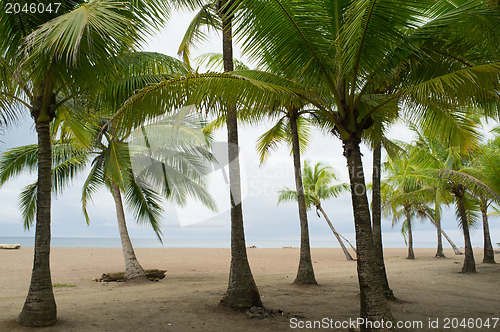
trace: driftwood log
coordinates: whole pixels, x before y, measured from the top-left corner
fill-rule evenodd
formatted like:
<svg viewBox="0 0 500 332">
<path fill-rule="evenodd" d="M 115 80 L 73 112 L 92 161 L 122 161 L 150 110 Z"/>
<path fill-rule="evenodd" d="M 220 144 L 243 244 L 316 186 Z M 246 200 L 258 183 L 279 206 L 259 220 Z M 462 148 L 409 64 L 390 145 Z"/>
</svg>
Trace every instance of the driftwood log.
<svg viewBox="0 0 500 332">
<path fill-rule="evenodd" d="M 125 272 L 116 272 L 112 273 L 106 273 L 102 274 L 100 281 L 109 282 L 121 282 L 125 281 Z M 151 280 L 161 279 L 165 278 L 165 273 L 167 272 L 166 270 L 150 269 L 149 270 L 145 270 L 146 276 Z"/>
<path fill-rule="evenodd" d="M 18 249 L 22 246 L 19 244 L 0 244 L 0 249 Z"/>
</svg>

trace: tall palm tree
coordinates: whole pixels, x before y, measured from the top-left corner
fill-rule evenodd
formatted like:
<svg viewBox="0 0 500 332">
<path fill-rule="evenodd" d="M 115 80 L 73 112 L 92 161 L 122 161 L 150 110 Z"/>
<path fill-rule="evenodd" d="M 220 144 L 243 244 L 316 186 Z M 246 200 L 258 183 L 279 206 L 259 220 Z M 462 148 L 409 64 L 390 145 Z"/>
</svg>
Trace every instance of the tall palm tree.
<svg viewBox="0 0 500 332">
<path fill-rule="evenodd" d="M 435 210 L 430 208 L 426 205 L 421 205 L 417 210 L 417 214 L 421 217 L 423 217 L 428 218 L 431 222 L 445 238 L 447 240 L 454 251 L 455 255 L 461 255 L 463 254 L 451 239 L 442 228 L 438 228 L 438 226 L 436 220 L 436 215 L 439 214 L 435 212 Z M 444 255 L 439 257 L 437 256 L 435 257 L 439 258 L 443 258 L 444 256 Z"/>
<path fill-rule="evenodd" d="M 228 138 L 229 181 L 230 191 L 231 221 L 231 261 L 228 286 L 227 290 L 220 304 L 234 309 L 249 308 L 253 306 L 262 306 L 259 292 L 254 280 L 248 261 L 245 242 L 241 196 L 241 189 L 240 168 L 238 156 L 239 147 L 238 142 L 238 118 L 237 103 L 223 103 L 224 117 L 227 126 Z M 235 62 L 233 56 L 233 0 L 219 0 L 199 1 L 188 1 L 188 7 L 199 9 L 189 26 L 185 34 L 178 51 L 186 64 L 190 64 L 191 46 L 206 39 L 203 28 L 212 29 L 222 32 L 222 63 L 224 72 L 232 72 L 235 68 Z M 178 1 L 182 7 L 182 0 Z"/>
<path fill-rule="evenodd" d="M 179 101 L 204 107 L 217 107 L 221 100 L 237 102 L 259 110 L 273 107 L 293 97 L 314 105 L 331 123 L 330 130 L 342 140 L 349 172 L 357 241 L 358 265 L 361 298 L 360 315 L 370 320 L 393 319 L 382 290 L 371 226 L 371 221 L 359 146 L 363 132 L 373 124 L 391 118 L 398 109 L 397 105 L 405 105 L 415 119 L 421 121 L 456 116 L 449 105 L 463 105 L 492 99 L 500 69 L 500 65 L 490 57 L 491 49 L 483 43 L 485 39 L 493 40 L 500 21 L 495 11 L 487 9 L 482 1 L 469 1 L 459 4 L 442 1 L 403 2 L 390 0 L 348 2 L 314 1 L 274 1 L 260 0 L 250 1 L 234 0 L 235 35 L 241 38 L 245 53 L 275 73 L 293 73 L 293 76 L 283 76 L 257 71 L 236 72 L 225 74 L 193 74 L 181 79 L 170 80 L 146 88 L 130 99 L 115 116 L 125 123 L 131 123 L 133 110 L 139 105 L 160 106 L 167 109 Z M 159 100 L 166 95 L 174 97 L 175 101 Z M 465 33 L 468 43 L 462 43 Z M 488 108 L 490 115 L 496 109 Z"/>
<path fill-rule="evenodd" d="M 299 265 L 297 274 L 294 284 L 317 284 L 312 263 L 307 212 L 308 205 L 303 182 L 303 177 L 301 167 L 301 154 L 305 149 L 310 132 L 310 127 L 305 116 L 308 111 L 302 107 L 291 106 L 278 109 L 277 114 L 270 114 L 270 118 L 276 121 L 276 124 L 270 129 L 259 137 L 257 143 L 257 150 L 259 154 L 261 163 L 266 160 L 270 151 L 277 147 L 279 143 L 286 141 L 291 147 L 294 167 L 295 187 L 296 198 L 298 205 L 301 235 L 300 254 Z"/>
<path fill-rule="evenodd" d="M 484 249 L 483 263 L 495 263 L 493 249 L 489 232 L 488 217 L 488 208 L 492 202 L 500 203 L 500 169 L 497 164 L 500 160 L 498 152 L 498 141 L 491 141 L 488 145 L 480 148 L 474 154 L 470 166 L 459 170 L 447 170 L 440 173 L 445 179 L 463 184 L 466 191 L 476 198 L 481 213 L 483 225 Z"/>
<path fill-rule="evenodd" d="M 138 222 L 145 222 L 152 227 L 161 242 L 160 218 L 163 211 L 161 204 L 164 197 L 180 205 L 184 204 L 188 196 L 194 196 L 211 209 L 215 210 L 215 203 L 206 190 L 203 178 L 206 158 L 210 157 L 206 137 L 202 134 L 199 119 L 182 113 L 146 126 L 140 130 L 140 136 L 133 141 L 112 139 L 106 135 L 107 145 L 99 139 L 92 150 L 79 147 L 74 137 L 64 137 L 53 142 L 53 187 L 56 192 L 60 193 L 74 176 L 83 172 L 92 159 L 92 166 L 83 187 L 82 196 L 83 211 L 88 225 L 90 220 L 87 210 L 88 203 L 92 200 L 92 196 L 102 185 L 109 189 L 114 199 L 125 264 L 125 280 L 138 282 L 148 280 L 141 265 L 137 260 L 127 228 L 123 198 Z M 11 149 L 4 153 L 0 160 L 0 185 L 22 171 L 36 168 L 38 145 L 29 145 Z M 22 191 L 20 199 L 25 227 L 29 229 L 33 222 L 36 212 L 37 182 L 29 185 Z M 151 145 L 145 150 L 146 141 Z M 53 125 L 53 131 L 58 129 Z"/>
<path fill-rule="evenodd" d="M 232 308 L 249 308 L 253 306 L 262 306 L 260 295 L 252 274 L 248 261 L 245 242 L 243 219 L 241 190 L 240 167 L 239 162 L 238 125 L 236 103 L 226 103 L 226 123 L 228 135 L 229 184 L 230 188 L 231 224 L 231 262 L 229 275 L 228 288 L 221 302 L 222 305 Z M 217 10 L 221 21 L 222 35 L 222 47 L 224 72 L 230 72 L 234 70 L 233 51 L 233 35 L 232 31 L 233 21 L 232 0 L 219 0 Z"/>
<path fill-rule="evenodd" d="M 384 206 L 386 211 L 393 216 L 393 226 L 403 216 L 406 218 L 402 225 L 401 229 L 406 241 L 407 234 L 408 254 L 407 259 L 414 259 L 413 241 L 412 222 L 412 218 L 417 212 L 427 196 L 432 192 L 431 188 L 426 186 L 426 182 L 436 182 L 435 178 L 428 177 L 419 172 L 417 163 L 415 162 L 415 158 L 412 154 L 409 146 L 406 147 L 409 155 L 403 154 L 389 158 L 385 165 L 385 170 L 387 174 L 387 178 L 385 179 L 382 191 L 384 199 Z"/>
<path fill-rule="evenodd" d="M 162 211 L 161 204 L 162 196 L 182 206 L 188 196 L 194 196 L 212 210 L 216 210 L 215 204 L 205 187 L 203 176 L 207 173 L 205 161 L 210 155 L 207 142 L 195 117 L 180 113 L 140 128 L 136 134 L 136 138 L 129 142 L 124 138 L 118 139 L 105 134 L 107 145 L 98 140 L 94 156 L 93 165 L 83 187 L 82 194 L 83 210 L 88 223 L 87 203 L 91 200 L 91 196 L 101 186 L 107 187 L 113 195 L 125 263 L 125 280 L 147 280 L 144 270 L 136 258 L 126 225 L 122 196 L 125 196 L 126 202 L 134 214 L 137 221 L 147 220 L 161 241 L 161 232 L 159 226 L 159 218 Z"/>
<path fill-rule="evenodd" d="M 383 148 L 390 154 L 402 153 L 402 149 L 396 144 L 385 137 L 384 132 L 385 127 L 380 124 L 374 124 L 368 133 L 368 137 L 373 149 L 372 170 L 372 194 L 371 209 L 372 227 L 375 246 L 378 252 L 377 259 L 378 259 L 377 266 L 381 275 L 382 289 L 387 299 L 394 300 L 395 296 L 389 285 L 385 266 L 383 249 L 382 234 L 382 229 L 381 225 L 382 219 L 381 182 L 382 172 L 382 150 Z"/>
<path fill-rule="evenodd" d="M 462 270 L 463 273 L 472 273 L 476 272 L 472 246 L 471 244 L 469 227 L 471 222 L 473 222 L 471 210 L 467 208 L 472 204 L 470 195 L 466 191 L 466 187 L 462 181 L 456 177 L 450 176 L 455 171 L 460 171 L 466 167 L 470 159 L 469 149 L 473 146 L 459 146 L 453 145 L 445 146 L 434 140 L 427 139 L 427 140 L 417 142 L 420 147 L 419 151 L 428 157 L 423 159 L 429 169 L 429 173 L 444 181 L 446 185 L 446 189 L 453 195 L 456 204 L 457 216 L 460 221 L 459 223 L 464 236 L 465 250 L 464 264 Z"/>
<path fill-rule="evenodd" d="M 315 208 L 319 218 L 319 211 L 322 214 L 337 240 L 342 249 L 347 260 L 353 260 L 353 259 L 343 242 L 341 238 L 343 238 L 336 230 L 322 207 L 321 202 L 326 199 L 339 196 L 342 192 L 350 190 L 346 183 L 331 185 L 331 182 L 338 180 L 337 176 L 332 168 L 320 162 L 311 167 L 308 161 L 305 160 L 303 170 L 303 183 L 305 203 L 307 208 L 310 209 L 313 205 Z M 290 201 L 297 200 L 297 192 L 286 187 L 279 191 L 278 204 L 283 201 Z"/>
<path fill-rule="evenodd" d="M 238 112 L 238 117 L 243 121 L 251 123 L 257 123 L 262 121 L 263 116 L 276 123 L 275 125 L 259 137 L 257 143 L 256 148 L 259 155 L 261 165 L 268 157 L 270 151 L 276 149 L 281 142 L 287 142 L 291 147 L 291 153 L 293 157 L 295 179 L 298 205 L 301 237 L 299 265 L 297 275 L 294 281 L 295 284 L 317 284 L 312 263 L 310 247 L 308 220 L 306 210 L 307 210 L 303 191 L 300 156 L 305 149 L 310 132 L 309 120 L 306 116 L 310 111 L 303 106 L 288 104 L 268 110 L 264 113 L 259 112 L 249 111 L 243 109 Z M 220 65 L 223 59 L 221 55 L 212 53 L 200 56 L 198 60 L 208 66 L 210 70 Z M 209 130 L 213 130 L 222 124 L 224 117 L 219 117 L 209 125 Z M 239 70 L 248 70 L 248 67 L 241 62 L 235 59 L 235 66 Z"/>
<path fill-rule="evenodd" d="M 112 71 L 113 67 L 109 62 L 110 57 L 131 48 L 144 40 L 143 38 L 164 22 L 162 16 L 153 21 L 155 14 L 168 11 L 169 6 L 168 2 L 135 0 L 130 2 L 119 2 L 108 0 L 99 0 L 89 1 L 71 0 L 62 2 L 56 10 L 33 13 L 8 14 L 4 9 L 0 15 L 0 53 L 2 70 L 0 87 L 1 111 L 5 118 L 11 115 L 13 110 L 28 110 L 34 120 L 38 138 L 38 188 L 34 259 L 30 288 L 22 311 L 18 319 L 19 324 L 29 326 L 45 326 L 55 324 L 57 319 L 56 306 L 52 289 L 49 260 L 50 252 L 51 165 L 51 144 L 49 126 L 53 119 L 57 110 L 84 91 L 88 92 L 93 90 L 101 84 L 97 76 Z M 30 2 L 22 0 L 20 4 L 29 6 Z M 5 0 L 0 3 L 5 8 Z"/>
</svg>

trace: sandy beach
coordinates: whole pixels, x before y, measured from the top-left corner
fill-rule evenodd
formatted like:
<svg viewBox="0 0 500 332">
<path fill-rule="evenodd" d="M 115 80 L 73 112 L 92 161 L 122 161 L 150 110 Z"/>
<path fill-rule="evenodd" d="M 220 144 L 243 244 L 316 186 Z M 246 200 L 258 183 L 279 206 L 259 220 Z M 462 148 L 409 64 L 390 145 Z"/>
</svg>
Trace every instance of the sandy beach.
<svg viewBox="0 0 500 332">
<path fill-rule="evenodd" d="M 191 331 L 291 331 L 290 320 L 305 321 L 320 320 L 327 317 L 335 322 L 358 318 L 359 296 L 355 262 L 346 262 L 340 249 L 313 249 L 312 253 L 318 286 L 299 287 L 291 284 L 295 277 L 299 253 L 299 249 L 248 249 L 249 261 L 265 306 L 271 309 L 282 310 L 284 315 L 266 319 L 249 318 L 243 313 L 233 312 L 216 306 L 226 289 L 230 257 L 229 249 L 136 249 L 137 256 L 144 268 L 168 269 L 166 278 L 146 285 L 128 285 L 124 283 L 104 283 L 92 281 L 103 273 L 124 271 L 121 248 L 53 248 L 51 259 L 53 283 L 75 284 L 75 287 L 54 287 L 59 320 L 56 326 L 43 328 L 43 331 Z M 400 301 L 390 304 L 396 321 L 422 321 L 425 331 L 429 320 L 439 319 L 440 327 L 432 331 L 446 330 L 443 325 L 445 318 L 467 318 L 482 319 L 500 317 L 500 264 L 492 265 L 482 264 L 482 250 L 475 248 L 478 274 L 464 275 L 460 273 L 464 256 L 455 256 L 451 249 L 445 250 L 446 259 L 433 259 L 435 249 L 415 249 L 416 258 L 413 262 L 406 259 L 406 249 L 386 249 L 386 265 L 391 286 Z M 0 250 L 0 331 L 34 331 L 17 325 L 15 321 L 22 307 L 28 289 L 34 248 L 23 247 L 17 250 Z M 500 321 L 494 330 L 500 331 Z M 470 330 L 465 327 L 452 330 Z"/>
</svg>

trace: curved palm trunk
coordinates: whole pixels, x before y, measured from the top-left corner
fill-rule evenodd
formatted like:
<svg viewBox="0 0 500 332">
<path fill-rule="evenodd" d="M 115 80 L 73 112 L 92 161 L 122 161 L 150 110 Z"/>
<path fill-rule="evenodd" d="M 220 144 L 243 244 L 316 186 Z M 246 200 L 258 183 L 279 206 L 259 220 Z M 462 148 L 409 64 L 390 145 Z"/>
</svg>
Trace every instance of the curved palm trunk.
<svg viewBox="0 0 500 332">
<path fill-rule="evenodd" d="M 382 288 L 386 297 L 389 299 L 395 299 L 394 294 L 389 285 L 385 267 L 383 248 L 381 224 L 381 157 L 382 147 L 380 141 L 376 146 L 373 152 L 372 188 L 372 226 L 374 241 L 377 251 L 377 267 L 381 276 Z"/>
<path fill-rule="evenodd" d="M 353 260 L 352 256 L 350 254 L 344 244 L 339 235 L 332 224 L 325 212 L 322 208 L 321 205 L 316 205 L 316 207 L 323 215 L 327 223 L 337 239 L 343 251 L 346 258 L 346 260 L 351 261 Z"/>
<path fill-rule="evenodd" d="M 445 231 L 441 229 L 441 232 L 442 234 L 446 239 L 452 247 L 454 251 L 455 255 L 463 255 L 463 254 L 460 250 L 454 243 L 451 239 L 445 232 Z"/>
<path fill-rule="evenodd" d="M 52 155 L 49 122 L 37 121 L 36 128 L 38 135 L 38 182 L 37 205 L 36 227 L 35 236 L 34 260 L 29 291 L 22 310 L 18 318 L 18 323 L 24 326 L 37 327 L 54 325 L 57 321 L 57 312 L 55 300 L 52 287 L 50 267 L 51 217 L 51 177 Z"/>
<path fill-rule="evenodd" d="M 484 247 L 484 252 L 483 263 L 486 263 L 495 264 L 494 253 L 491 241 L 489 230 L 487 211 L 487 206 L 486 202 L 483 201 L 485 200 L 481 200 L 480 206 L 482 215 L 483 225 Z"/>
<path fill-rule="evenodd" d="M 465 255 L 464 264 L 462 269 L 462 273 L 474 273 L 476 272 L 474 256 L 473 255 L 473 251 L 470 239 L 469 227 L 468 220 L 466 212 L 463 193 L 463 189 L 458 189 L 454 191 L 455 197 L 456 197 L 460 215 L 462 228 L 464 236 L 465 248 Z"/>
<path fill-rule="evenodd" d="M 120 190 L 118 185 L 113 182 L 112 185 L 112 192 L 115 203 L 118 224 L 122 245 L 122 249 L 124 257 L 125 265 L 125 279 L 128 281 L 149 281 L 142 267 L 139 263 L 136 257 L 128 232 L 126 223 L 124 210 Z"/>
<path fill-rule="evenodd" d="M 454 243 L 451 239 L 442 228 L 439 228 L 439 229 L 441 233 L 449 243 L 453 249 L 456 256 L 457 255 L 461 255 L 463 254 Z M 437 229 L 437 223 L 435 219 L 427 212 L 424 212 L 431 222 Z"/>
<path fill-rule="evenodd" d="M 300 223 L 301 237 L 301 242 L 299 264 L 297 275 L 294 284 L 318 284 L 315 278 L 311 255 L 309 233 L 305 199 L 302 178 L 299 138 L 297 123 L 297 115 L 296 111 L 292 110 L 290 116 L 290 122 L 292 138 L 292 144 L 294 168 L 294 172 L 296 188 Z"/>
<path fill-rule="evenodd" d="M 238 138 L 237 117 L 235 105 L 230 105 L 227 110 L 228 151 L 231 213 L 231 259 L 228 288 L 226 293 L 221 301 L 221 304 L 230 308 L 238 309 L 249 308 L 253 306 L 262 306 L 261 299 L 248 262 L 245 241 L 241 197 L 240 169 L 238 155 Z M 224 71 L 233 71 L 234 67 L 233 61 L 232 38 L 232 19 L 225 14 L 227 13 L 221 10 L 220 14 L 222 21 L 223 55 Z M 229 0 L 219 0 L 219 8 L 223 7 Z"/>
<path fill-rule="evenodd" d="M 414 259 L 413 240 L 412 231 L 411 212 L 409 207 L 405 207 L 406 219 L 408 230 L 408 255 L 407 259 Z"/>
<path fill-rule="evenodd" d="M 346 157 L 351 189 L 352 202 L 356 234 L 357 264 L 358 278 L 360 290 L 360 316 L 372 321 L 388 320 L 393 321 L 393 317 L 386 300 L 382 286 L 382 279 L 377 264 L 377 253 L 372 233 L 369 207 L 366 193 L 366 189 L 361 155 L 359 146 L 360 142 L 360 138 L 352 138 L 343 141 L 344 155 Z M 365 326 L 361 326 L 362 331 L 370 330 Z"/>
<path fill-rule="evenodd" d="M 435 257 L 438 258 L 445 258 L 445 256 L 443 250 L 442 242 L 442 238 L 441 234 L 443 233 L 441 227 L 441 218 L 439 210 L 439 205 L 436 199 L 435 204 L 435 214 L 436 212 L 435 224 L 437 231 L 437 249 Z M 457 247 L 454 247 L 454 251 L 455 249 Z"/>
</svg>

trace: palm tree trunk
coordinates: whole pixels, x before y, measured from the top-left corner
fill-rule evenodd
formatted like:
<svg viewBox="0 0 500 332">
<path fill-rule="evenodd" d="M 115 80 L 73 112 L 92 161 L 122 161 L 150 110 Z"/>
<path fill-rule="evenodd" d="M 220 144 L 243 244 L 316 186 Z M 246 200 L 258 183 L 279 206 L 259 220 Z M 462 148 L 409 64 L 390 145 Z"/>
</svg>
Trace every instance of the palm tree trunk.
<svg viewBox="0 0 500 332">
<path fill-rule="evenodd" d="M 442 242 L 442 238 L 441 234 L 442 234 L 441 224 L 441 220 L 439 208 L 439 204 L 436 199 L 435 204 L 435 214 L 436 212 L 435 224 L 437 231 L 437 249 L 435 257 L 438 258 L 445 258 L 445 256 L 443 250 Z"/>
<path fill-rule="evenodd" d="M 343 251 L 346 258 L 346 260 L 351 261 L 353 260 L 352 256 L 350 254 L 344 244 L 339 235 L 332 224 L 325 212 L 322 208 L 321 205 L 316 205 L 316 207 L 323 215 L 327 223 L 337 239 Z"/>
<path fill-rule="evenodd" d="M 482 216 L 483 224 L 484 246 L 484 252 L 483 263 L 486 263 L 495 264 L 494 254 L 493 247 L 491 241 L 489 230 L 487 211 L 488 206 L 484 200 L 483 201 L 482 199 L 480 204 Z"/>
<path fill-rule="evenodd" d="M 405 207 L 406 217 L 407 226 L 408 230 L 408 255 L 407 259 L 415 259 L 414 255 L 413 244 L 412 227 L 411 216 L 411 212 L 409 207 Z"/>
<path fill-rule="evenodd" d="M 461 255 L 463 254 L 460 250 L 454 243 L 451 239 L 445 232 L 445 231 L 441 229 L 442 234 L 446 239 L 452 247 L 454 251 L 455 255 Z"/>
<path fill-rule="evenodd" d="M 125 279 L 128 281 L 149 281 L 142 267 L 138 261 L 135 254 L 129 235 L 127 228 L 121 194 L 119 187 L 116 183 L 112 182 L 112 192 L 115 203 L 118 225 L 122 244 L 122 248 L 125 264 Z"/>
<path fill-rule="evenodd" d="M 238 140 L 238 130 L 236 109 L 235 105 L 230 105 L 227 110 L 228 151 L 231 213 L 231 259 L 228 288 L 226 293 L 221 301 L 221 304 L 230 308 L 239 309 L 249 308 L 253 306 L 262 306 L 261 299 L 248 262 L 245 241 L 241 197 L 240 168 L 238 156 L 239 151 Z M 226 10 L 221 10 L 219 14 L 222 20 L 223 57 L 224 71 L 233 71 L 234 67 L 233 61 L 232 38 L 232 21 Z M 219 8 L 223 8 L 231 0 L 219 0 Z"/>
<path fill-rule="evenodd" d="M 442 228 L 439 228 L 442 234 L 452 247 L 454 251 L 455 255 L 461 255 L 463 254 L 454 243 L 451 239 L 445 232 Z M 424 212 L 431 222 L 437 229 L 437 222 L 428 212 Z"/>
<path fill-rule="evenodd" d="M 292 146 L 293 154 L 294 172 L 297 196 L 301 235 L 301 242 L 299 264 L 297 275 L 294 284 L 318 284 L 315 278 L 311 255 L 309 234 L 306 204 L 302 180 L 300 153 L 299 137 L 297 123 L 297 112 L 291 109 L 290 122 L 292 138 Z"/>
<path fill-rule="evenodd" d="M 359 144 L 361 143 L 359 138 L 354 137 L 343 141 L 344 156 L 346 157 L 349 175 L 356 236 L 357 260 L 357 267 L 360 292 L 360 317 L 366 318 L 367 320 L 374 321 L 388 320 L 393 321 L 393 317 L 383 292 L 381 276 L 377 266 L 377 254 L 371 227 L 370 212 L 367 197 L 361 154 Z M 362 331 L 369 330 L 366 325 L 361 327 Z"/>
<path fill-rule="evenodd" d="M 384 260 L 382 236 L 381 223 L 381 158 L 382 146 L 380 142 L 375 147 L 373 153 L 372 185 L 372 226 L 374 238 L 374 243 L 377 250 L 377 267 L 381 276 L 382 288 L 387 299 L 395 299 L 394 294 L 389 285 Z"/>
<path fill-rule="evenodd" d="M 51 175 L 52 157 L 50 131 L 49 127 L 50 121 L 40 121 L 36 120 L 36 128 L 38 135 L 38 184 L 36 226 L 35 237 L 34 260 L 29 291 L 22 310 L 18 318 L 18 323 L 23 326 L 36 327 L 54 325 L 57 321 L 57 310 L 52 287 L 50 267 L 51 217 Z"/>
<path fill-rule="evenodd" d="M 462 230 L 464 235 L 465 249 L 465 255 L 464 264 L 462 269 L 462 273 L 474 273 L 476 272 L 474 256 L 473 255 L 473 251 L 470 238 L 468 218 L 467 218 L 465 206 L 463 193 L 463 189 L 459 189 L 454 192 L 457 202 L 461 220 Z"/>
</svg>

